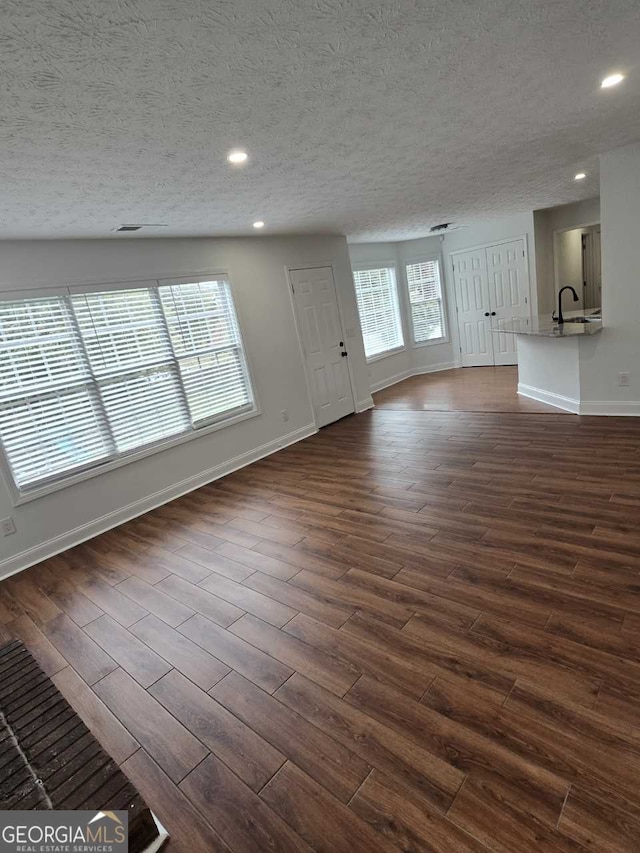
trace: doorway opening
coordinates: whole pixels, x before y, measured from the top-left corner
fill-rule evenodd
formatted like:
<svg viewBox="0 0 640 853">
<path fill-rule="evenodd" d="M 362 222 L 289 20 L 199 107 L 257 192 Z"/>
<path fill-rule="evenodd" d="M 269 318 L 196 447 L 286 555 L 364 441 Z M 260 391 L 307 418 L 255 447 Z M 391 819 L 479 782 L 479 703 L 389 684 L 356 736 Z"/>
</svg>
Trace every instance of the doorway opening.
<svg viewBox="0 0 640 853">
<path fill-rule="evenodd" d="M 578 302 L 571 302 L 571 309 L 593 313 L 601 309 L 601 230 L 600 223 L 554 232 L 554 280 L 556 297 L 555 304 L 557 304 L 557 295 L 561 287 L 572 286 L 578 296 Z"/>
</svg>

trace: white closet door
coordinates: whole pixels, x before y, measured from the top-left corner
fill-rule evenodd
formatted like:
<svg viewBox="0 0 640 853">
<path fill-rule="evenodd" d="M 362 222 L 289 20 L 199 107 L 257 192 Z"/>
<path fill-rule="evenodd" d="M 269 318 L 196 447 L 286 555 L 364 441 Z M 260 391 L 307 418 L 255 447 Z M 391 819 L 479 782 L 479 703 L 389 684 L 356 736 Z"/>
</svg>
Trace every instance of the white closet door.
<svg viewBox="0 0 640 853">
<path fill-rule="evenodd" d="M 293 287 L 300 334 L 307 366 L 307 370 L 317 426 L 322 427 L 355 411 L 347 361 L 347 356 L 340 322 L 332 269 L 328 267 L 291 270 L 291 282 Z"/>
<path fill-rule="evenodd" d="M 524 241 L 522 239 L 486 247 L 486 261 L 492 326 L 495 330 L 502 328 L 513 320 L 529 315 L 528 297 L 529 293 L 528 271 L 524 248 Z M 517 364 L 516 335 L 492 332 L 494 355 L 494 364 L 499 365 Z"/>
<path fill-rule="evenodd" d="M 486 251 L 482 249 L 452 255 L 460 347 L 460 358 L 462 366 L 494 365 L 493 339 L 494 335 L 490 330 L 491 310 L 487 274 Z"/>
</svg>

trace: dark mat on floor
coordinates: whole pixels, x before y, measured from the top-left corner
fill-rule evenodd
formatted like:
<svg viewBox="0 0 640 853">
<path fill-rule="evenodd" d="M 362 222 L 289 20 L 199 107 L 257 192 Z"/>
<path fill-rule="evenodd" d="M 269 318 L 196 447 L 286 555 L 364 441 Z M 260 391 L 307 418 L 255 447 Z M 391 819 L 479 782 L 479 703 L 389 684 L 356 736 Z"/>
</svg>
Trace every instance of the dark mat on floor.
<svg viewBox="0 0 640 853">
<path fill-rule="evenodd" d="M 125 775 L 108 755 L 22 643 L 16 640 L 0 648 L 0 810 L 29 809 L 76 809 L 102 811 L 126 810 L 129 815 L 129 853 L 143 851 L 158 835 L 156 824 L 146 804 Z"/>
</svg>

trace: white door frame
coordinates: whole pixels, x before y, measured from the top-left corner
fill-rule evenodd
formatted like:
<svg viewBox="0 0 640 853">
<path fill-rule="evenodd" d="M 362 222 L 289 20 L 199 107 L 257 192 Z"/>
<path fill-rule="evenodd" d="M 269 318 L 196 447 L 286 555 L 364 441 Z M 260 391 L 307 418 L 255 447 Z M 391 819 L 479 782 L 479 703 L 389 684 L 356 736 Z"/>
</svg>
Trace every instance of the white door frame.
<svg viewBox="0 0 640 853">
<path fill-rule="evenodd" d="M 490 242 L 457 249 L 448 253 L 449 261 L 447 267 L 447 273 L 450 283 L 449 289 L 452 294 L 453 305 L 455 306 L 456 321 L 453 327 L 454 358 L 458 366 L 460 366 L 460 339 L 458 319 L 459 315 L 457 297 L 455 286 L 454 259 L 456 255 L 472 251 L 485 250 L 493 246 L 506 244 L 519 240 L 523 241 L 527 271 L 528 287 L 528 292 L 526 297 L 530 320 L 532 315 L 531 280 L 531 270 L 529 260 L 528 235 L 524 234 L 490 241 Z"/>
<path fill-rule="evenodd" d="M 290 301 L 298 343 L 300 356 L 303 364 L 309 404 L 313 414 L 313 419 L 317 431 L 319 429 L 311 387 L 307 360 L 303 345 L 291 273 L 295 271 L 327 268 L 331 269 L 336 301 L 338 319 L 343 340 L 346 348 L 348 343 L 344 331 L 344 323 L 336 281 L 334 265 L 330 262 L 317 262 L 313 263 L 286 265 L 285 271 Z M 353 404 L 353 413 L 357 412 L 356 400 L 354 391 L 355 383 L 351 361 L 347 355 L 347 363 L 350 392 Z"/>
</svg>

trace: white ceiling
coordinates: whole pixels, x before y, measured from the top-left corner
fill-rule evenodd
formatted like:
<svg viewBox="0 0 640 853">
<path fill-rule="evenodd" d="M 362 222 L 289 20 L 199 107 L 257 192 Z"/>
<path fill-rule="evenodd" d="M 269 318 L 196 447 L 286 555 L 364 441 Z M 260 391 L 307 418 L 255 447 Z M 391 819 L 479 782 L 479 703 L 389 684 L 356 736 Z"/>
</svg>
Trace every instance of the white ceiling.
<svg viewBox="0 0 640 853">
<path fill-rule="evenodd" d="M 0 238 L 106 236 L 121 222 L 167 223 L 140 235 L 227 235 L 253 233 L 252 221 L 266 219 L 265 233 L 325 231 L 343 233 L 355 241 L 418 237 L 439 221 L 467 221 L 574 201 L 598 194 L 597 153 L 640 139 L 640 3 L 628 0 L 232 0 L 4 0 L 0 38 Z M 232 169 L 224 160 L 227 150 L 245 146 L 252 158 L 245 167 Z M 617 89 L 599 90 L 599 81 L 607 72 L 620 69 L 629 76 Z M 583 183 L 572 181 L 577 170 L 589 172 Z"/>
</svg>

